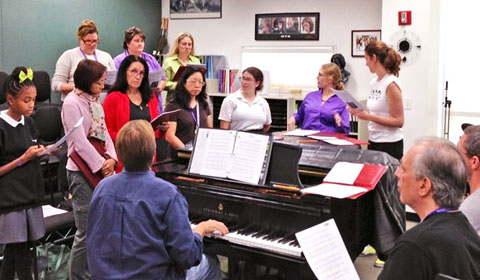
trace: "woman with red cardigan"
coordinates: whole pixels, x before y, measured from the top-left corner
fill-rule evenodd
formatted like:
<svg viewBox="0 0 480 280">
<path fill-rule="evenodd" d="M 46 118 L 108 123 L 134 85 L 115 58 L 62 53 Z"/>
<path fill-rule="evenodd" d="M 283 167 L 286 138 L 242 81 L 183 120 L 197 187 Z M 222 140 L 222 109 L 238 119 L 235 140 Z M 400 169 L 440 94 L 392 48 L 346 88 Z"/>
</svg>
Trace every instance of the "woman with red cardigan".
<svg viewBox="0 0 480 280">
<path fill-rule="evenodd" d="M 111 138 L 115 142 L 118 131 L 129 121 L 139 119 L 150 121 L 159 115 L 158 100 L 156 95 L 152 94 L 149 84 L 148 77 L 148 68 L 147 64 L 143 58 L 131 55 L 123 60 L 118 69 L 116 80 L 110 90 L 105 100 L 103 105 L 105 116 L 106 125 Z M 122 172 L 123 165 L 120 161 L 115 172 Z M 156 138 L 160 138 L 160 132 L 156 129 L 155 134 Z"/>
</svg>

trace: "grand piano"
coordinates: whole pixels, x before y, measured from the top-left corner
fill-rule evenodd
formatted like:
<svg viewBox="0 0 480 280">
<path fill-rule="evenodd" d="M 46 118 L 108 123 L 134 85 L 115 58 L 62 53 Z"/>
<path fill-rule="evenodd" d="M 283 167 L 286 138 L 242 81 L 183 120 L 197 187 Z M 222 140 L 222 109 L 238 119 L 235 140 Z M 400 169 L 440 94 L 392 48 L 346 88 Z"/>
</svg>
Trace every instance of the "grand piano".
<svg viewBox="0 0 480 280">
<path fill-rule="evenodd" d="M 215 219 L 224 222 L 231 232 L 227 235 L 222 237 L 205 237 L 204 242 L 204 249 L 206 253 L 216 254 L 228 257 L 229 269 L 229 279 L 248 279 L 243 268 L 243 262 L 260 264 L 278 270 L 283 279 L 316 279 L 308 265 L 296 240 L 295 233 L 330 219 L 334 218 L 352 261 L 356 258 L 367 244 L 373 244 L 380 255 L 386 257 L 397 237 L 405 231 L 405 211 L 399 200 L 394 173 L 399 161 L 382 152 L 361 150 L 355 147 L 340 147 L 320 143 L 298 144 L 295 137 L 287 137 L 282 141 L 275 141 L 272 154 L 266 185 L 253 185 L 232 180 L 192 175 L 187 172 L 189 151 L 181 151 L 176 160 L 156 164 L 153 169 L 158 176 L 176 185 L 188 201 L 189 207 L 189 217 L 193 227 L 196 223 L 208 219 Z M 320 183 L 324 177 L 337 161 L 357 162 L 387 165 L 387 171 L 374 190 L 355 200 L 333 198 L 311 195 L 302 195 L 294 186 L 302 187 Z"/>
</svg>

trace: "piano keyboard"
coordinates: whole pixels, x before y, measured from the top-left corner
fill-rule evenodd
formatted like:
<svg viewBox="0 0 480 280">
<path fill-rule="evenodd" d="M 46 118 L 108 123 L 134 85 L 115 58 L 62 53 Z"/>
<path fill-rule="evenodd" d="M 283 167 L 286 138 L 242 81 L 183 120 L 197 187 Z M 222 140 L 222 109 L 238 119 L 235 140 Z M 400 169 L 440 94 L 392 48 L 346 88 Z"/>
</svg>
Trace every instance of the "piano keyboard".
<svg viewBox="0 0 480 280">
<path fill-rule="evenodd" d="M 286 240 L 285 238 L 281 238 L 271 239 L 267 234 L 263 235 L 256 233 L 244 233 L 240 231 L 230 231 L 227 235 L 223 236 L 217 235 L 205 235 L 208 237 L 217 239 L 221 239 L 232 243 L 249 247 L 262 249 L 281 254 L 290 256 L 301 257 L 302 251 L 295 238 L 294 240 Z M 192 230 L 196 227 L 196 223 L 191 223 Z"/>
</svg>

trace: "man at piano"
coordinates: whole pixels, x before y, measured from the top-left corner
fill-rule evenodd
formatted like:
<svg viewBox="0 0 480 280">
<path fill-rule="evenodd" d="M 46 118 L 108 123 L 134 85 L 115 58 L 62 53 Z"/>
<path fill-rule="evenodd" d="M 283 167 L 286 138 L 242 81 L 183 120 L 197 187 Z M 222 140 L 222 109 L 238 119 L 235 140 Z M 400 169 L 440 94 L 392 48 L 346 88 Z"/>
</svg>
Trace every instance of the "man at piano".
<svg viewBox="0 0 480 280">
<path fill-rule="evenodd" d="M 150 123 L 143 120 L 136 120 L 127 123 L 119 132 L 117 136 L 116 147 L 118 155 L 124 164 L 125 171 L 100 182 L 94 192 L 90 207 L 87 239 L 88 263 L 93 279 L 222 279 L 218 261 L 215 257 L 203 255 L 202 240 L 205 234 L 224 235 L 228 233 L 227 227 L 221 222 L 210 220 L 200 223 L 192 230 L 188 218 L 188 206 L 185 199 L 175 186 L 157 177 L 150 171 L 156 148 L 154 132 Z"/>
<path fill-rule="evenodd" d="M 399 237 L 378 279 L 435 279 L 439 275 L 444 275 L 460 279 L 480 279 L 480 238 L 463 213 L 458 210 L 463 197 L 467 181 L 467 169 L 461 154 L 452 143 L 447 140 L 438 138 L 425 138 L 417 142 L 402 159 L 400 167 L 396 171 L 401 202 L 410 206 L 418 215 L 422 219 L 420 223 Z"/>
</svg>

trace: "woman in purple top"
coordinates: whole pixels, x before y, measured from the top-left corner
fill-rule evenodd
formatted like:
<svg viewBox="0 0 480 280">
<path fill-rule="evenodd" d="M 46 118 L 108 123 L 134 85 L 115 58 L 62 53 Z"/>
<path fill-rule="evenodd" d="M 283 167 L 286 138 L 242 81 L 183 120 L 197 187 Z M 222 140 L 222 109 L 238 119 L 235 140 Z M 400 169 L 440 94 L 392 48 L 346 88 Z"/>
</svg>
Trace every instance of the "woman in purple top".
<svg viewBox="0 0 480 280">
<path fill-rule="evenodd" d="M 146 37 L 143 31 L 139 28 L 135 26 L 132 26 L 125 31 L 125 36 L 123 46 L 124 52 L 118 55 L 113 59 L 115 64 L 116 69 L 118 69 L 121 63 L 127 56 L 132 55 L 138 56 L 143 58 L 147 63 L 150 73 L 163 70 L 155 57 L 143 51 L 145 46 L 145 41 Z M 159 106 L 159 113 L 163 112 L 161 92 L 166 86 L 166 77 L 163 72 L 162 78 L 155 90 L 155 93 L 158 94 Z"/>
<path fill-rule="evenodd" d="M 337 65 L 333 63 L 323 64 L 317 76 L 317 83 L 319 90 L 308 94 L 300 106 L 298 112 L 291 116 L 288 122 L 288 129 L 291 130 L 295 128 L 295 124 L 305 130 L 318 130 L 328 132 L 337 132 L 345 134 L 349 134 L 350 130 L 350 114 L 346 108 L 346 104 L 336 95 L 332 89 L 339 90 L 344 90 L 344 85 L 341 81 L 341 72 Z"/>
</svg>

